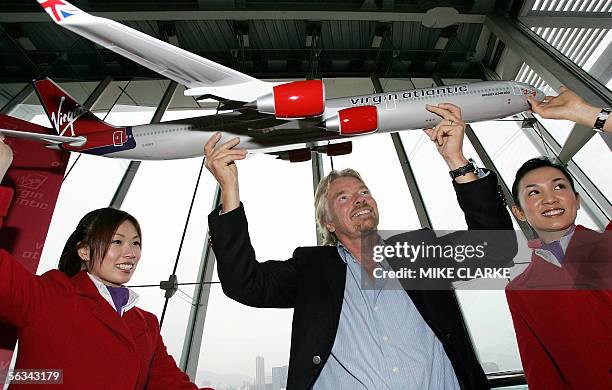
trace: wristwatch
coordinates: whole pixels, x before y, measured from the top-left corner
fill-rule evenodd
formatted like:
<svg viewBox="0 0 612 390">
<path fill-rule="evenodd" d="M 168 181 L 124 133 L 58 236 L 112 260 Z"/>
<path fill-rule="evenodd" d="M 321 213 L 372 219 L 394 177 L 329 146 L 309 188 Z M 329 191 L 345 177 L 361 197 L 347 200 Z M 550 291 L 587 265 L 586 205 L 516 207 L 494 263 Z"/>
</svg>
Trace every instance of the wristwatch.
<svg viewBox="0 0 612 390">
<path fill-rule="evenodd" d="M 478 174 L 479 169 L 476 164 L 474 160 L 470 158 L 468 163 L 464 166 L 458 168 L 454 170 L 449 171 L 450 177 L 453 179 L 457 178 L 455 177 L 463 176 L 469 173 L 473 173 Z"/>
<path fill-rule="evenodd" d="M 610 114 L 612 110 L 611 108 L 603 108 L 599 114 L 598 115 L 594 125 L 593 130 L 600 132 L 602 132 L 606 121 L 610 115 Z"/>
</svg>

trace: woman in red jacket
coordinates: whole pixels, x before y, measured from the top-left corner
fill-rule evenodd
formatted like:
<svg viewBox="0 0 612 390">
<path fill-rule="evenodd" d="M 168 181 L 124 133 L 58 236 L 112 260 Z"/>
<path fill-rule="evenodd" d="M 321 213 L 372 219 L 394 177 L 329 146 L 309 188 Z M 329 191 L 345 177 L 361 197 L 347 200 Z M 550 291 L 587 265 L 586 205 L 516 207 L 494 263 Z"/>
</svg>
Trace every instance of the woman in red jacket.
<svg viewBox="0 0 612 390">
<path fill-rule="evenodd" d="M 518 219 L 528 222 L 539 237 L 529 242 L 533 257 L 529 266 L 506 286 L 506 294 L 514 325 L 525 376 L 530 390 L 612 390 L 612 295 L 612 223 L 603 234 L 575 224 L 580 198 L 574 188 L 574 181 L 565 167 L 546 158 L 536 158 L 528 161 L 518 169 L 512 191 L 514 201 L 513 212 Z M 563 86 L 558 97 L 549 96 L 542 104 L 530 99 L 532 110 L 545 118 L 569 120 L 607 132 L 612 132 L 612 120 L 605 120 L 608 110 L 592 106 Z"/>
<path fill-rule="evenodd" d="M 18 328 L 19 345 L 15 369 L 28 369 L 37 372 L 60 370 L 64 389 L 193 389 L 197 388 L 177 366 L 173 358 L 167 352 L 161 337 L 157 318 L 152 314 L 136 307 L 137 294 L 122 285 L 130 280 L 141 257 L 141 234 L 139 225 L 135 218 L 123 211 L 106 208 L 90 212 L 82 219 L 68 240 L 60 259 L 60 270 L 52 270 L 41 276 L 33 275 L 16 262 L 8 252 L 0 249 L 0 320 L 14 325 Z M 0 140 L 0 181 L 10 163 L 12 154 L 9 147 Z M 10 202 L 11 191 L 0 187 L 0 217 L 4 216 Z M 14 383 L 11 388 L 37 388 L 35 380 L 32 385 Z"/>
</svg>

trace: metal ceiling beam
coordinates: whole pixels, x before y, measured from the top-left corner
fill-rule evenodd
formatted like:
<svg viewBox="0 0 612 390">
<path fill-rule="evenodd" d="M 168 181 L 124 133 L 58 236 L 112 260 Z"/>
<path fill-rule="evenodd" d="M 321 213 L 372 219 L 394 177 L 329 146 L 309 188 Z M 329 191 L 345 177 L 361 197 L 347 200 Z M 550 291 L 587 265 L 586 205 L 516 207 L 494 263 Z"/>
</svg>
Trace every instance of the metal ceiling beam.
<svg viewBox="0 0 612 390">
<path fill-rule="evenodd" d="M 503 52 L 499 62 L 496 68 L 497 72 L 501 77 L 502 80 L 514 80 L 518 74 L 523 64 L 523 59 L 511 50 L 506 48 Z"/>
<path fill-rule="evenodd" d="M 99 101 L 103 93 L 113 80 L 112 76 L 107 76 L 99 83 L 91 94 L 83 104 L 84 107 L 90 110 L 92 110 Z"/>
<path fill-rule="evenodd" d="M 589 74 L 559 52 L 550 46 L 550 44 L 528 28 L 520 23 L 495 15 L 490 15 L 485 22 L 486 26 L 515 53 L 521 58 L 554 89 L 559 90 L 560 85 L 565 85 L 590 103 L 600 107 L 609 107 L 612 103 L 612 92 L 605 87 Z M 559 155 L 561 162 L 568 162 L 576 153 L 596 133 L 576 125 L 572 131 Z M 612 137 L 603 133 L 599 134 L 611 149 L 612 147 Z"/>
<path fill-rule="evenodd" d="M 612 45 L 608 45 L 596 62 L 593 65 L 589 72 L 592 76 L 598 79 L 601 83 L 605 85 L 612 77 Z"/>
<path fill-rule="evenodd" d="M 2 36 L 5 37 L 9 44 L 12 45 L 16 52 L 18 52 L 24 61 L 26 66 L 30 69 L 33 75 L 37 76 L 41 74 L 41 71 L 37 64 L 31 58 L 26 50 L 13 38 L 10 33 L 0 26 L 0 31 Z M 9 55 L 14 56 L 14 52 Z"/>
<path fill-rule="evenodd" d="M 244 49 L 245 59 L 242 64 L 241 71 L 257 78 L 302 78 L 310 70 L 312 50 L 266 50 Z M 369 77 L 374 70 L 378 51 L 374 49 L 363 50 L 321 50 L 317 57 L 317 77 Z M 385 69 L 389 69 L 388 77 L 429 77 L 443 53 L 439 50 L 428 51 L 383 49 L 380 55 L 380 66 Z M 463 76 L 467 78 L 481 78 L 481 68 L 477 59 L 469 58 L 469 53 L 462 51 L 445 51 L 444 60 L 435 71 L 445 77 L 456 77 L 457 69 L 461 69 Z M 146 78 L 157 79 L 162 78 L 158 74 L 121 57 L 115 53 L 101 51 L 106 60 L 105 71 L 117 80 L 124 80 L 134 78 Z M 52 76 L 63 81 L 76 80 L 82 81 L 98 79 L 97 73 L 85 72 L 91 64 L 92 53 L 88 51 L 69 52 L 71 68 L 54 67 Z M 198 52 L 194 53 L 231 68 L 233 59 L 229 51 L 220 52 Z M 8 74 L 0 74 L 0 82 L 6 83 L 31 81 L 29 74 L 19 68 Z M 56 54 L 51 52 L 39 52 L 35 57 L 39 64 L 54 60 Z M 268 61 L 283 60 L 287 62 L 284 68 L 268 67 Z M 6 63 L 12 60 L 9 54 L 0 53 L 0 63 Z M 337 66 L 339 60 L 350 60 L 340 67 Z M 82 70 L 77 73 L 72 68 Z"/>
<path fill-rule="evenodd" d="M 483 25 L 474 51 L 474 56 L 476 60 L 482 61 L 485 57 L 487 49 L 487 45 L 491 34 L 488 28 Z"/>
<path fill-rule="evenodd" d="M 518 16 L 521 17 L 523 17 L 527 15 L 532 9 L 534 5 L 536 0 L 524 0 L 521 6 L 520 11 Z"/>
<path fill-rule="evenodd" d="M 198 6 L 200 10 L 208 9 L 208 10 L 217 8 L 220 9 L 232 9 L 236 8 L 236 0 L 198 0 Z"/>
<path fill-rule="evenodd" d="M 29 98 L 34 92 L 33 83 L 29 82 L 14 96 L 0 109 L 0 113 L 3 114 L 9 115 L 17 106 L 21 104 Z"/>
<path fill-rule="evenodd" d="M 315 151 L 311 151 L 311 164 L 313 184 L 313 198 L 316 194 L 316 190 L 320 181 L 321 181 L 325 175 L 324 176 L 323 158 L 321 154 Z M 315 228 L 317 241 L 317 245 L 323 245 L 322 238 L 319 233 L 317 228 Z M 316 219 L 315 221 L 315 227 L 316 225 Z"/>
<path fill-rule="evenodd" d="M 378 12 L 344 11 L 299 11 L 277 10 L 259 11 L 237 10 L 216 10 L 210 11 L 192 10 L 190 11 L 132 11 L 110 12 L 91 12 L 92 15 L 108 18 L 119 21 L 134 21 L 169 20 L 174 21 L 178 20 L 183 21 L 193 20 L 197 21 L 208 20 L 300 20 L 339 21 L 347 20 L 358 21 L 405 22 L 421 22 L 425 17 L 426 13 Z M 46 13 L 42 12 L 0 12 L 0 23 L 41 22 L 53 23 Z M 458 14 L 455 19 L 455 23 L 465 23 L 482 24 L 485 20 L 485 14 Z"/>
<path fill-rule="evenodd" d="M 603 28 L 608 29 L 612 28 L 612 14 L 604 12 L 557 12 L 531 11 L 525 16 L 519 17 L 519 20 L 526 25 L 532 27 L 546 27 L 579 28 Z"/>
</svg>

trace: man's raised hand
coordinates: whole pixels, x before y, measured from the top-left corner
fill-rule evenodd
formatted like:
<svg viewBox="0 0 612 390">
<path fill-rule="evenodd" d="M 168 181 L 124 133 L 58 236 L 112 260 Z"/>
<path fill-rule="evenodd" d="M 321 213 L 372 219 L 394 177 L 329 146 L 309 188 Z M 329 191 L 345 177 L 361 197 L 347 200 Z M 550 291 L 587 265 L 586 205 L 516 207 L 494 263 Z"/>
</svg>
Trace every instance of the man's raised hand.
<svg viewBox="0 0 612 390">
<path fill-rule="evenodd" d="M 443 103 L 436 105 L 427 105 L 426 109 L 440 116 L 443 120 L 432 128 L 423 129 L 431 141 L 435 142 L 437 150 L 447 163 L 450 169 L 455 169 L 467 164 L 467 160 L 462 153 L 463 140 L 466 126 L 462 119 L 460 108 L 455 105 L 448 103 Z"/>
<path fill-rule="evenodd" d="M 233 138 L 226 142 L 217 146 L 222 134 L 217 131 L 205 145 L 204 150 L 206 159 L 205 164 L 206 168 L 210 171 L 220 185 L 222 198 L 223 212 L 228 212 L 239 207 L 240 203 L 237 167 L 234 162 L 246 158 L 247 153 L 247 149 L 236 148 L 240 141 L 238 137 Z"/>
</svg>

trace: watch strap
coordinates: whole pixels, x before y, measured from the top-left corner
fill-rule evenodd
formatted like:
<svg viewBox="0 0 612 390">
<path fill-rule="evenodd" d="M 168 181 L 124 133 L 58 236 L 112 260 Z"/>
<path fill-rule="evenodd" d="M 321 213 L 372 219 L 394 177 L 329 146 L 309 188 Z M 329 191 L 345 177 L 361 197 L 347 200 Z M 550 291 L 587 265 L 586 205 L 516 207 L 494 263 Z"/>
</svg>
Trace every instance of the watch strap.
<svg viewBox="0 0 612 390">
<path fill-rule="evenodd" d="M 603 108 L 599 114 L 598 114 L 597 118 L 593 127 L 593 130 L 601 132 L 602 131 L 607 119 L 608 119 L 612 110 L 611 108 Z"/>
<path fill-rule="evenodd" d="M 471 158 L 467 164 L 454 170 L 449 171 L 449 174 L 452 179 L 454 179 L 457 177 L 465 175 L 472 172 L 476 174 L 477 168 L 474 162 Z"/>
</svg>

